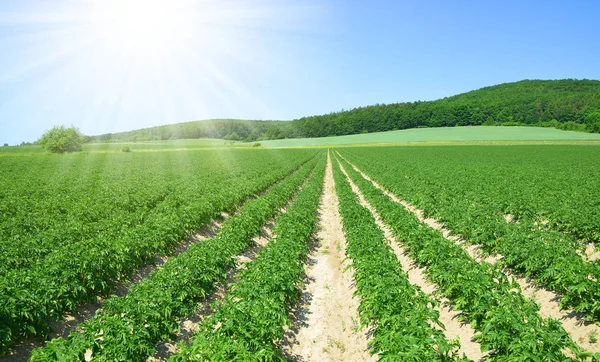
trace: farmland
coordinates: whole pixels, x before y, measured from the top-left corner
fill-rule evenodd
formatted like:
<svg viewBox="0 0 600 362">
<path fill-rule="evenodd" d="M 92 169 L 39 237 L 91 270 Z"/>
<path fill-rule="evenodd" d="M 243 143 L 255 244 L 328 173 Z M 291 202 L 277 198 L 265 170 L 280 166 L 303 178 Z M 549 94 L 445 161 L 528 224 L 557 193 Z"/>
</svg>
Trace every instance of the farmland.
<svg viewBox="0 0 600 362">
<path fill-rule="evenodd" d="M 600 305 L 600 148 L 596 145 L 470 145 L 269 149 L 237 147 L 217 141 L 174 141 L 161 148 L 159 143 L 140 144 L 123 153 L 117 145 L 97 145 L 79 154 L 51 155 L 16 147 L 0 157 L 0 351 L 0 360 L 63 361 L 250 360 L 331 360 L 524 361 L 599 361 Z M 94 303 L 99 308 L 85 318 L 81 309 Z M 56 327 L 73 318 L 78 322 L 58 333 Z"/>
<path fill-rule="evenodd" d="M 470 126 L 459 126 L 455 127 L 423 128 L 347 135 L 330 137 L 302 138 L 261 141 L 261 145 L 268 148 L 287 147 L 320 146 L 347 146 L 384 144 L 395 145 L 404 145 L 408 144 L 419 145 L 466 143 L 486 145 L 493 143 L 507 144 L 530 143 L 548 143 L 581 141 L 600 142 L 600 135 L 587 133 L 566 131 L 556 129 L 535 127 Z"/>
</svg>

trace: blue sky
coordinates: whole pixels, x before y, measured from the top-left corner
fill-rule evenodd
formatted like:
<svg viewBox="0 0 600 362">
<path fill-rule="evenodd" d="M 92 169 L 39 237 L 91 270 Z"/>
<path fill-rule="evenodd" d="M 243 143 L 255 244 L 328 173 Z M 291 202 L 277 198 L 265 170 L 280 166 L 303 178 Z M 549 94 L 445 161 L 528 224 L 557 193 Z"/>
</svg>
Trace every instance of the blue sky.
<svg viewBox="0 0 600 362">
<path fill-rule="evenodd" d="M 437 99 L 490 85 L 524 79 L 600 78 L 600 27 L 598 21 L 600 1 L 446 1 L 220 0 L 1 0 L 0 8 L 0 143 L 18 144 L 23 141 L 33 141 L 54 125 L 74 125 L 86 134 L 91 135 L 201 119 L 226 118 L 286 120 L 373 104 Z"/>
</svg>

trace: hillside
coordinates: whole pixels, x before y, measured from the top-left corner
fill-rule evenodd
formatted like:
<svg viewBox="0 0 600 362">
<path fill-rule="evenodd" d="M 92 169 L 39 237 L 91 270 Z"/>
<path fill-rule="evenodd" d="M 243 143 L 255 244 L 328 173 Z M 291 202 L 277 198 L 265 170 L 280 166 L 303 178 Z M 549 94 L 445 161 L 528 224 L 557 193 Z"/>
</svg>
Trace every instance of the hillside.
<svg viewBox="0 0 600 362">
<path fill-rule="evenodd" d="M 303 137 L 307 138 L 377 132 L 424 127 L 442 127 L 484 125 L 520 125 L 550 127 L 566 130 L 600 133 L 600 80 L 526 80 L 487 87 L 435 101 L 423 101 L 373 105 L 325 115 L 310 116 L 290 121 L 207 120 L 182 123 L 90 137 L 90 141 L 134 141 L 197 138 L 207 137 L 249 141 Z"/>
<path fill-rule="evenodd" d="M 501 84 L 430 102 L 410 102 L 362 107 L 347 111 L 318 116 L 305 117 L 295 121 L 295 125 L 304 137 L 315 137 L 364 133 L 422 127 L 439 127 L 481 125 L 525 125 L 554 127 L 566 130 L 600 132 L 600 81 L 592 80 L 524 80 L 518 82 Z"/>
</svg>

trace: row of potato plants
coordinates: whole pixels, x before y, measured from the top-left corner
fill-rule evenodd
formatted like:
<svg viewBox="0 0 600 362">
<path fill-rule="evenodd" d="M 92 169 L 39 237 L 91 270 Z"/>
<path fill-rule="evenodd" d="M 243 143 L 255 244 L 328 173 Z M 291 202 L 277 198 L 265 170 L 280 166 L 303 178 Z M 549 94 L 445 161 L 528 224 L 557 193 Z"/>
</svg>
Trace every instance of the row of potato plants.
<svg viewBox="0 0 600 362">
<path fill-rule="evenodd" d="M 348 258 L 352 260 L 352 267 L 360 303 L 358 310 L 362 326 L 371 327 L 370 353 L 377 353 L 380 361 L 468 361 L 465 356 L 459 357 L 457 351 L 460 345 L 458 340 L 447 341 L 443 332 L 445 328 L 439 320 L 439 313 L 435 308 L 439 305 L 439 301 L 424 293 L 418 286 L 412 285 L 382 231 L 377 225 L 373 216 L 368 209 L 362 206 L 336 161 L 334 176 L 339 202 L 339 209 L 343 222 L 343 228 L 347 242 L 346 253 Z"/>
<path fill-rule="evenodd" d="M 61 248 L 88 240 L 109 240 L 119 238 L 124 229 L 136 232 L 172 208 L 159 207 L 163 203 L 178 207 L 199 202 L 219 203 L 230 207 L 235 199 L 241 200 L 259 190 L 264 181 L 271 182 L 283 172 L 290 172 L 289 164 L 281 161 L 281 156 L 269 152 L 253 153 L 203 151 L 199 152 L 141 153 L 133 155 L 109 154 L 66 155 L 61 157 L 42 155 L 27 157 L 6 157 L 1 160 L 0 187 L 0 275 L 19 269 L 30 269 L 39 265 L 47 255 Z M 308 155 L 289 153 L 291 163 L 296 165 Z M 221 198 L 219 189 L 234 197 Z"/>
<path fill-rule="evenodd" d="M 585 145 L 545 145 L 541 146 L 478 146 L 407 148 L 379 148 L 371 150 L 351 150 L 354 155 L 403 161 L 393 165 L 395 169 L 404 171 L 402 176 L 420 182 L 430 182 L 450 187 L 460 185 L 455 192 L 462 197 L 469 197 L 472 201 L 487 203 L 497 211 L 511 214 L 519 219 L 525 218 L 543 222 L 549 228 L 564 231 L 583 242 L 600 242 L 600 219 L 598 215 L 598 200 L 600 200 L 600 190 L 597 186 L 600 179 L 600 150 L 597 146 Z"/>
<path fill-rule="evenodd" d="M 600 261 L 588 262 L 578 254 L 581 244 L 571 236 L 557 231 L 539 228 L 533 219 L 524 217 L 515 222 L 506 222 L 503 211 L 497 209 L 495 198 L 485 194 L 485 189 L 465 191 L 461 179 L 449 173 L 443 177 L 414 176 L 420 173 L 412 169 L 408 171 L 398 163 L 385 163 L 371 158 L 379 153 L 375 152 L 369 156 L 355 157 L 354 151 L 349 153 L 353 162 L 375 180 L 389 190 L 424 210 L 426 214 L 437 218 L 456 234 L 462 236 L 468 243 L 481 245 L 485 253 L 502 255 L 501 264 L 509 267 L 519 274 L 532 279 L 538 284 L 560 294 L 562 308 L 569 306 L 578 312 L 585 313 L 588 319 L 598 322 L 600 317 Z M 424 174 L 432 175 L 433 171 Z M 431 166 L 420 166 L 426 168 Z"/>
<path fill-rule="evenodd" d="M 50 331 L 50 321 L 60 319 L 65 313 L 75 310 L 79 304 L 96 300 L 97 295 L 108 296 L 115 288 L 115 282 L 124 280 L 142 265 L 151 261 L 156 254 L 167 254 L 194 229 L 206 223 L 224 211 L 231 211 L 244 199 L 267 188 L 279 179 L 292 172 L 316 153 L 289 154 L 289 164 L 284 166 L 285 160 L 280 156 L 235 154 L 241 159 L 248 162 L 250 166 L 245 166 L 249 178 L 244 181 L 244 173 L 237 175 L 226 167 L 219 166 L 211 155 L 200 152 L 195 157 L 208 156 L 215 165 L 215 182 L 210 182 L 211 168 L 195 170 L 193 174 L 206 174 L 210 176 L 194 178 L 185 177 L 166 186 L 162 183 L 156 186 L 171 189 L 171 196 L 158 203 L 136 223 L 129 219 L 113 220 L 115 230 L 119 230 L 118 235 L 112 233 L 100 235 L 55 249 L 36 265 L 29 268 L 10 270 L 0 280 L 0 355 L 6 353 L 21 338 L 34 335 L 45 339 Z M 139 181 L 138 187 L 144 188 L 143 179 L 134 178 L 127 181 L 127 187 L 135 188 L 135 181 Z M 272 172 L 260 165 L 267 160 L 274 161 L 276 171 Z M 234 185 L 223 178 L 225 172 L 229 173 L 231 178 L 238 182 Z M 178 166 L 168 171 L 182 170 L 185 163 L 179 158 Z M 228 161 L 232 156 L 223 156 L 220 161 Z M 256 166 L 258 171 L 247 169 L 252 165 Z M 204 194 L 196 195 L 200 190 Z"/>
<path fill-rule="evenodd" d="M 298 171 L 272 187 L 263 195 L 245 203 L 234 216 L 225 221 L 215 238 L 193 244 L 186 252 L 170 259 L 160 268 L 151 273 L 149 277 L 131 288 L 126 296 L 109 298 L 93 319 L 83 323 L 66 338 L 53 339 L 46 346 L 33 350 L 30 361 L 78 361 L 86 357 L 101 361 L 142 361 L 153 354 L 157 342 L 170 339 L 176 334 L 182 318 L 194 312 L 198 302 L 203 299 L 213 291 L 216 282 L 225 280 L 227 272 L 235 263 L 235 256 L 252 245 L 252 238 L 259 234 L 263 224 L 287 203 L 312 170 L 316 161 L 314 159 Z"/>
<path fill-rule="evenodd" d="M 206 360 L 217 361 L 260 361 L 285 360 L 277 344 L 283 337 L 285 327 L 291 325 L 289 313 L 301 295 L 302 274 L 310 245 L 310 240 L 315 228 L 325 169 L 325 158 L 322 158 L 310 180 L 306 183 L 294 202 L 277 220 L 274 229 L 275 236 L 258 255 L 256 259 L 246 264 L 247 268 L 240 271 L 237 276 L 238 280 L 230 286 L 230 292 L 223 301 L 217 304 L 215 313 L 203 321 L 198 332 L 191 338 L 189 346 L 182 344 L 182 350 L 171 357 L 170 361 Z"/>
<path fill-rule="evenodd" d="M 409 254 L 418 265 L 424 268 L 428 278 L 439 286 L 438 293 L 451 301 L 455 308 L 463 312 L 463 318 L 471 323 L 472 327 L 479 332 L 475 337 L 485 351 L 489 351 L 487 361 L 567 361 L 576 359 L 565 355 L 564 351 L 569 350 L 580 360 L 591 357 L 597 360 L 600 356 L 580 351 L 579 347 L 571 340 L 559 321 L 549 318 L 542 318 L 538 313 L 539 307 L 521 294 L 519 285 L 515 282 L 510 282 L 504 273 L 497 266 L 486 263 L 479 263 L 472 259 L 462 247 L 444 237 L 442 233 L 419 221 L 417 217 L 400 204 L 395 202 L 354 170 L 344 161 L 348 173 L 368 200 L 376 209 L 386 224 L 390 226 L 396 236 L 409 249 Z"/>
</svg>

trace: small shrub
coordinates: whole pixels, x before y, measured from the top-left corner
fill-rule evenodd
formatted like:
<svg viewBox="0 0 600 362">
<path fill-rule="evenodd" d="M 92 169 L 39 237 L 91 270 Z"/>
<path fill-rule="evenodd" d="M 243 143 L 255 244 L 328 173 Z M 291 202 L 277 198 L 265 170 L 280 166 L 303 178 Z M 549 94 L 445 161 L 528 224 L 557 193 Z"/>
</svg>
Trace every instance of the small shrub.
<svg viewBox="0 0 600 362">
<path fill-rule="evenodd" d="M 257 142 L 253 144 L 253 147 L 261 147 L 262 146 L 261 143 Z"/>
<path fill-rule="evenodd" d="M 131 152 L 131 151 L 130 147 L 127 146 L 123 148 L 120 150 L 123 152 Z"/>
<path fill-rule="evenodd" d="M 81 151 L 84 137 L 76 127 L 67 128 L 63 126 L 55 127 L 45 132 L 37 142 L 44 148 L 53 153 L 60 153 Z"/>
</svg>

